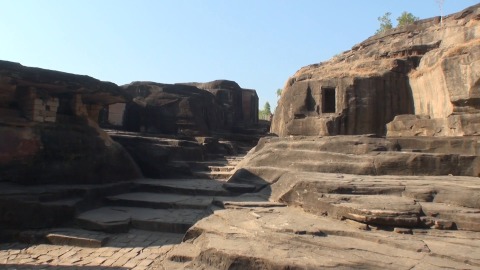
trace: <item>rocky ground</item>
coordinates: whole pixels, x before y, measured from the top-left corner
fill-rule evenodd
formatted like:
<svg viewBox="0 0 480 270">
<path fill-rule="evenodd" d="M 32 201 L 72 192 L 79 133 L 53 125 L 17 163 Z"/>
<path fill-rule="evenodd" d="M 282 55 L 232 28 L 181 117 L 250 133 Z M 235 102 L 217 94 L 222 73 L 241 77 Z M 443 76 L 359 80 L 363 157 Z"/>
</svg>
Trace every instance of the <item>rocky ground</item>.
<svg viewBox="0 0 480 270">
<path fill-rule="evenodd" d="M 272 131 L 284 137 L 265 137 L 244 157 L 245 146 L 257 139 L 258 132 L 241 134 L 213 134 L 209 137 L 185 137 L 189 133 L 168 136 L 101 130 L 96 123 L 104 107 L 113 103 L 130 101 L 118 86 L 81 76 L 25 67 L 9 62 L 0 62 L 0 108 L 2 137 L 0 144 L 0 195 L 0 269 L 317 269 L 480 269 L 480 166 L 478 132 L 478 68 L 480 5 L 446 17 L 443 26 L 438 26 L 439 18 L 428 19 L 372 37 L 329 61 L 303 68 L 286 83 L 272 126 Z M 163 130 L 174 134 L 198 122 L 193 118 L 179 125 L 170 118 L 173 129 Z M 153 84 L 159 97 L 173 89 L 194 87 Z M 318 134 L 377 134 L 322 137 Z M 146 121 L 137 129 L 146 131 L 152 122 Z M 204 96 L 213 104 L 213 96 L 203 93 L 194 99 Z M 216 115 L 214 110 L 192 116 Z M 149 118 L 141 114 L 133 122 Z M 243 148 L 231 142 L 242 141 Z M 182 109 L 190 106 L 186 99 Z"/>
<path fill-rule="evenodd" d="M 243 156 L 214 156 L 214 159 L 189 163 L 194 169 L 190 178 L 164 179 L 140 179 L 112 184 L 96 185 L 50 185 L 26 187 L 15 184 L 1 183 L 1 204 L 4 214 L 13 217 L 9 221 L 19 227 L 31 227 L 31 230 L 15 230 L 14 228 L 0 232 L 0 238 L 8 243 L 0 244 L 0 269 L 91 269 L 182 269 L 183 265 L 167 258 L 168 253 L 176 245 L 182 242 L 185 232 L 199 220 L 211 214 L 213 205 L 220 204 L 225 200 L 232 200 L 241 193 L 253 191 L 254 186 L 242 184 L 226 183 L 225 179 L 232 175 L 236 164 L 241 160 Z M 51 226 L 56 228 L 48 229 L 34 229 Z M 51 220 L 44 220 L 47 216 Z"/>
<path fill-rule="evenodd" d="M 262 174 L 262 170 L 254 171 L 255 159 L 267 155 L 276 155 L 275 148 L 290 139 L 270 139 L 269 146 L 262 142 L 245 157 L 226 157 L 222 160 L 202 162 L 206 171 L 198 171 L 188 179 L 140 179 L 114 194 L 107 194 L 98 207 L 80 213 L 69 228 L 24 231 L 16 235 L 24 243 L 1 244 L 0 249 L 0 269 L 138 269 L 321 269 L 325 268 L 344 269 L 480 269 L 480 230 L 478 190 L 480 186 L 477 177 L 455 176 L 411 176 L 362 175 L 300 171 L 294 168 L 285 171 L 285 164 L 272 158 L 267 172 L 278 171 L 278 174 Z M 289 146 L 311 152 L 313 147 L 307 147 L 313 138 L 297 139 Z M 345 143 L 346 137 L 335 147 L 329 148 L 341 152 L 341 148 L 355 150 Z M 317 140 L 317 154 L 327 152 Z M 255 173 L 245 174 L 245 169 L 252 169 Z M 356 138 L 356 142 L 366 142 L 361 138 Z M 236 173 L 226 182 L 236 168 Z M 261 186 L 258 179 L 264 179 Z"/>
</svg>

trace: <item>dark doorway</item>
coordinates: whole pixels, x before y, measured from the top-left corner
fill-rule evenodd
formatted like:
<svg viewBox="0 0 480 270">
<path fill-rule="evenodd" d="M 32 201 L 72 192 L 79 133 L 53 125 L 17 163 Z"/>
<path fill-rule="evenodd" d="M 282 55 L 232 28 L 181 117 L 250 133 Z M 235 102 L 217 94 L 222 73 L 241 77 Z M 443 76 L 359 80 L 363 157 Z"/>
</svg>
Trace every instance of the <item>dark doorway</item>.
<svg viewBox="0 0 480 270">
<path fill-rule="evenodd" d="M 335 113 L 336 111 L 336 93 L 335 88 L 323 88 L 322 91 L 322 113 Z"/>
<path fill-rule="evenodd" d="M 315 111 L 316 106 L 316 102 L 315 99 L 312 94 L 312 91 L 309 85 L 307 89 L 307 90 L 305 103 L 307 111 Z"/>
</svg>

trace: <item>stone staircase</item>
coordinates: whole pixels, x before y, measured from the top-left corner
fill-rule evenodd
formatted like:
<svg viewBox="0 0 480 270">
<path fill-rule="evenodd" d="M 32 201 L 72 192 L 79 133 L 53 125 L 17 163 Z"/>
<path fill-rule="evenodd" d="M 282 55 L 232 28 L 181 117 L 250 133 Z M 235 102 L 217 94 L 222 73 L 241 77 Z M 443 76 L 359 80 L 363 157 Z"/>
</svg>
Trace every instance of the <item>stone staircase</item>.
<svg viewBox="0 0 480 270">
<path fill-rule="evenodd" d="M 192 173 L 195 178 L 206 179 L 212 179 L 221 181 L 226 182 L 233 175 L 235 167 L 241 160 L 245 157 L 243 156 L 226 156 L 221 158 L 213 161 L 201 162 L 193 162 L 196 164 L 191 164 L 193 169 Z"/>
<path fill-rule="evenodd" d="M 76 225 L 83 230 L 110 233 L 123 233 L 132 229 L 161 232 L 183 234 L 194 224 L 201 219 L 211 214 L 213 205 L 223 205 L 223 201 L 235 201 L 235 197 L 245 193 L 254 191 L 255 187 L 250 185 L 227 183 L 228 178 L 233 174 L 236 164 L 242 160 L 244 156 L 228 156 L 217 159 L 198 162 L 191 164 L 194 169 L 192 178 L 186 179 L 141 179 L 135 180 L 132 186 L 127 192 L 114 195 L 106 196 L 101 207 L 86 211 L 78 215 L 75 219 Z"/>
</svg>

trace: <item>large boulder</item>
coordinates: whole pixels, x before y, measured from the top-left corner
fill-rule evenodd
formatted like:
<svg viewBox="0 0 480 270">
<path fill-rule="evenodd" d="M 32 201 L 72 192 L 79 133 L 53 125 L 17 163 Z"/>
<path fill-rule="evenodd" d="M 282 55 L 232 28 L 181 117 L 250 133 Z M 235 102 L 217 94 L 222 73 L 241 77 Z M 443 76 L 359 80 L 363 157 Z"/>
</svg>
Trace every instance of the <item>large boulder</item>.
<svg viewBox="0 0 480 270">
<path fill-rule="evenodd" d="M 144 131 L 152 133 L 157 133 L 179 135 L 208 135 L 211 131 L 224 129 L 228 126 L 225 117 L 225 109 L 221 104 L 217 102 L 213 94 L 207 91 L 198 88 L 194 86 L 165 84 L 150 82 L 135 82 L 123 86 L 124 91 L 132 97 L 133 101 L 126 104 L 124 118 L 124 128 L 130 131 Z"/>
<path fill-rule="evenodd" d="M 100 183 L 121 181 L 141 177 L 140 171 L 127 152 L 98 127 L 97 123 L 101 109 L 106 105 L 126 100 L 119 87 L 112 83 L 100 81 L 90 77 L 36 68 L 25 67 L 16 63 L 0 61 L 0 181 L 7 181 L 30 184 L 56 183 L 60 184 L 83 183 Z"/>
<path fill-rule="evenodd" d="M 221 80 L 205 83 L 190 83 L 166 84 L 151 82 L 135 82 L 123 86 L 124 91 L 134 100 L 125 104 L 116 104 L 109 106 L 107 126 L 120 127 L 130 131 L 175 135 L 202 136 L 218 133 L 245 131 L 256 126 L 258 122 L 258 97 L 255 90 L 241 88 L 235 81 Z"/>
<path fill-rule="evenodd" d="M 258 123 L 258 97 L 255 90 L 241 88 L 236 82 L 227 80 L 215 80 L 215 81 L 204 83 L 189 83 L 189 84 L 208 91 L 215 95 L 216 100 L 226 108 L 226 120 L 229 126 L 233 127 L 235 129 L 242 129 L 246 127 L 249 127 Z"/>
<path fill-rule="evenodd" d="M 480 130 L 480 106 L 478 101 L 480 90 L 480 5 L 476 5 L 456 14 L 446 17 L 441 24 L 439 17 L 418 21 L 411 25 L 396 28 L 370 38 L 328 61 L 301 68 L 287 82 L 274 115 L 271 131 L 281 136 L 294 135 L 387 134 L 391 136 L 449 136 L 476 135 Z M 394 117 L 405 114 L 419 115 L 415 117 Z"/>
</svg>

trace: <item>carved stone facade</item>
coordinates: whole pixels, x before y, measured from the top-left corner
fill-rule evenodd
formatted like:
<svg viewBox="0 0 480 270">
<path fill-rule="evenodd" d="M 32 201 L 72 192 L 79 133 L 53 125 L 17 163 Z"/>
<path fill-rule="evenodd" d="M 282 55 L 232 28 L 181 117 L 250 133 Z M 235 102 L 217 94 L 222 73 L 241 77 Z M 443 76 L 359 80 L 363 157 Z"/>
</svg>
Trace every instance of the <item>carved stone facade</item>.
<svg viewBox="0 0 480 270">
<path fill-rule="evenodd" d="M 19 96 L 18 101 L 19 105 L 24 116 L 28 119 L 32 121 L 39 122 L 56 122 L 56 116 L 59 104 L 59 99 L 55 97 L 47 96 L 39 97 L 35 88 L 33 87 L 23 91 L 19 91 L 18 96 Z"/>
<path fill-rule="evenodd" d="M 271 131 L 281 136 L 296 135 L 316 135 L 371 134 L 394 136 L 459 136 L 480 134 L 480 34 L 480 4 L 444 18 L 442 26 L 438 17 L 419 21 L 411 25 L 390 30 L 383 34 L 374 36 L 326 62 L 305 67 L 301 69 L 287 81 L 274 117 Z"/>
<path fill-rule="evenodd" d="M 134 82 L 123 87 L 127 95 L 131 97 L 131 101 L 126 103 L 112 104 L 108 106 L 108 118 L 106 126 L 124 129 L 131 131 L 167 134 L 190 135 L 200 136 L 209 135 L 213 132 L 226 132 L 237 131 L 251 127 L 258 123 L 258 97 L 254 89 L 243 89 L 233 81 L 220 80 L 207 83 L 164 84 L 152 82 Z"/>
<path fill-rule="evenodd" d="M 25 184 L 44 184 L 48 183 L 63 184 L 92 184 L 127 180 L 140 177 L 141 173 L 127 152 L 98 127 L 97 122 L 100 110 L 106 105 L 126 100 L 119 87 L 113 84 L 99 81 L 90 77 L 36 68 L 24 67 L 19 64 L 0 60 L 0 182 L 15 182 Z"/>
</svg>

